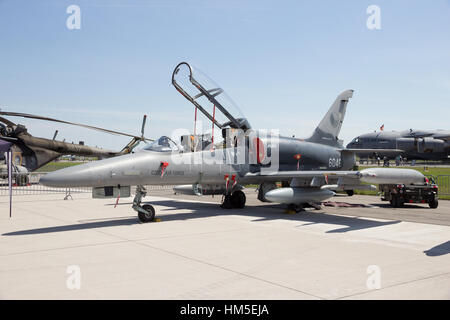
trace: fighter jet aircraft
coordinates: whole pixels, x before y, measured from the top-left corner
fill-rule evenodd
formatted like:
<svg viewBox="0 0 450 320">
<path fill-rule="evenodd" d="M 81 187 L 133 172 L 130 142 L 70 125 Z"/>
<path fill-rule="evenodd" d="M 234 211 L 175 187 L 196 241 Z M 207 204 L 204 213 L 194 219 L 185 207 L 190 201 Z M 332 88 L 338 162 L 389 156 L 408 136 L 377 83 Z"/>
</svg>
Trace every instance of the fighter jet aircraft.
<svg viewBox="0 0 450 320">
<path fill-rule="evenodd" d="M 137 211 L 140 221 L 145 222 L 153 221 L 156 210 L 149 204 L 142 205 L 142 199 L 146 194 L 145 185 L 191 185 L 195 193 L 223 193 L 222 208 L 244 208 L 246 199 L 242 186 L 246 184 L 259 184 L 259 200 L 284 203 L 293 210 L 300 211 L 306 206 L 318 207 L 321 201 L 331 198 L 335 194 L 334 190 L 346 190 L 374 188 L 361 182 L 376 183 L 401 183 L 405 184 L 424 183 L 425 177 L 417 171 L 409 169 L 396 169 L 378 168 L 355 171 L 350 170 L 355 164 L 354 150 L 345 149 L 338 137 L 342 125 L 348 102 L 353 94 L 353 90 L 346 90 L 338 96 L 311 136 L 306 139 L 279 136 L 276 131 L 253 130 L 247 118 L 230 113 L 232 102 L 227 98 L 223 89 L 215 85 L 211 87 L 199 81 L 200 77 L 189 64 L 182 62 L 175 69 L 172 75 L 172 83 L 178 91 L 195 106 L 195 122 L 198 110 L 212 123 L 211 135 L 186 135 L 181 137 L 182 149 L 160 152 L 143 150 L 142 152 L 107 159 L 53 172 L 42 177 L 40 182 L 45 185 L 55 187 L 93 187 L 94 197 L 114 197 L 130 193 L 130 186 L 137 186 L 132 208 Z M 223 141 L 218 143 L 214 134 L 215 126 L 222 130 Z M 286 187 L 277 188 L 275 182 L 281 181 Z"/>
<path fill-rule="evenodd" d="M 369 157 L 379 157 L 383 158 L 385 155 L 388 159 L 392 159 L 399 155 L 410 160 L 447 160 L 450 153 L 450 130 L 416 130 L 410 129 L 403 131 L 381 131 L 364 134 L 354 138 L 347 146 L 347 148 L 358 149 L 393 149 L 387 152 L 382 150 L 374 152 L 369 152 L 362 150 L 356 153 L 360 158 Z M 397 150 L 396 153 L 391 151 Z"/>
</svg>

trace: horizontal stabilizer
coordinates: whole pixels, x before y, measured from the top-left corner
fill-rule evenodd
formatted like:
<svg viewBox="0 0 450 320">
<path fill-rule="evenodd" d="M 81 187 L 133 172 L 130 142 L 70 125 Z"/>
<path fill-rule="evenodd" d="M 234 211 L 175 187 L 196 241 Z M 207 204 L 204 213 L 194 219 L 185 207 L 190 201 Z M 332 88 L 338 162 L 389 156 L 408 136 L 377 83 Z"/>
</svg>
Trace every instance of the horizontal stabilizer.
<svg viewBox="0 0 450 320">
<path fill-rule="evenodd" d="M 359 154 L 363 154 L 367 155 L 372 154 L 386 154 L 393 155 L 400 154 L 405 152 L 404 150 L 396 149 L 355 149 L 357 148 L 350 149 L 346 148 L 348 149 L 344 149 L 340 152 L 345 152 Z"/>
</svg>

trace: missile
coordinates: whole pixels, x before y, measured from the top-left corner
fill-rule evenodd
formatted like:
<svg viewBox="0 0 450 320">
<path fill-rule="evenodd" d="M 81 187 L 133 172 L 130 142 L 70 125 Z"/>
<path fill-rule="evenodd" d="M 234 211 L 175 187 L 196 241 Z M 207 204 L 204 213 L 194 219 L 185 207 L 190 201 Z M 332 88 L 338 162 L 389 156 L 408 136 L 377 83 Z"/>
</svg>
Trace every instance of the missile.
<svg viewBox="0 0 450 320">
<path fill-rule="evenodd" d="M 380 184 L 423 184 L 426 180 L 424 175 L 418 171 L 411 169 L 405 169 L 373 168 L 369 168 L 361 171 L 359 173 L 361 181 L 369 183 Z"/>
<path fill-rule="evenodd" d="M 335 192 L 325 189 L 294 188 L 290 187 L 288 188 L 280 188 L 272 190 L 266 193 L 265 196 L 266 199 L 271 202 L 293 204 L 297 204 L 311 202 L 320 202 L 330 198 L 334 196 Z"/>
</svg>

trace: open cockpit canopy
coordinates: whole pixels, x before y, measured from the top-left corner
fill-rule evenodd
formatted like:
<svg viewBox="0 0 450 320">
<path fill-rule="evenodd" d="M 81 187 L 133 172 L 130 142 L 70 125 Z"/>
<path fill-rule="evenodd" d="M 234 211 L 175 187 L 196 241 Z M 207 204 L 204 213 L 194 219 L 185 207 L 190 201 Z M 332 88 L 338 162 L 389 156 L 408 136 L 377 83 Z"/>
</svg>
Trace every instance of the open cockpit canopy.
<svg viewBox="0 0 450 320">
<path fill-rule="evenodd" d="M 186 62 L 182 62 L 175 67 L 172 76 L 172 83 L 177 90 L 189 101 L 195 106 L 195 122 L 197 119 L 199 111 L 211 122 L 220 129 L 230 128 L 246 130 L 250 129 L 250 124 L 244 116 L 239 108 L 225 92 L 222 88 L 217 85 L 214 81 L 205 74 L 199 70 L 194 68 Z"/>
</svg>

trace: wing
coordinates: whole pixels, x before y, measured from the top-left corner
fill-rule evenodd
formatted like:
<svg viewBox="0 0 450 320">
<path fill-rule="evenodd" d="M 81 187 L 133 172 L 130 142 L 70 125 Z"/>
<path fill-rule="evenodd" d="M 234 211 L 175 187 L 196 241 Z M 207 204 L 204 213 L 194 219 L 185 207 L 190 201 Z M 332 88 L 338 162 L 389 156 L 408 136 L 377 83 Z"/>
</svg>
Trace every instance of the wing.
<svg viewBox="0 0 450 320">
<path fill-rule="evenodd" d="M 438 130 L 434 131 L 413 131 L 408 134 L 412 137 L 418 138 L 422 138 L 431 137 L 435 139 L 448 140 L 450 140 L 450 131 L 448 130 Z"/>
<path fill-rule="evenodd" d="M 433 137 L 435 139 L 439 139 L 447 141 L 450 141 L 450 133 L 437 133 L 439 134 L 434 134 Z"/>
</svg>

